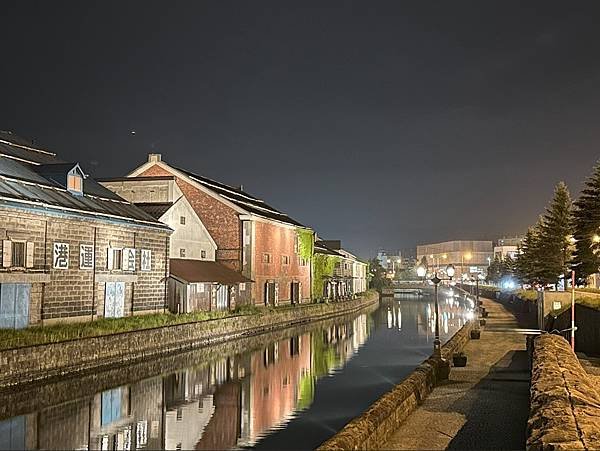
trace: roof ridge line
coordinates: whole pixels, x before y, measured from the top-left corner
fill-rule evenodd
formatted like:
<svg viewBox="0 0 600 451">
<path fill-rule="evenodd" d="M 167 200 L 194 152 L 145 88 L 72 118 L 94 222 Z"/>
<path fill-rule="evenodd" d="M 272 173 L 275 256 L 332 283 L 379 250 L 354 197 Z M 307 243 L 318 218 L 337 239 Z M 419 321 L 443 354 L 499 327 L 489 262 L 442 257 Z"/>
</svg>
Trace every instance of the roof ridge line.
<svg viewBox="0 0 600 451">
<path fill-rule="evenodd" d="M 57 186 L 42 183 L 19 178 L 0 174 L 0 178 L 17 183 L 28 185 L 33 185 L 37 186 L 41 188 L 45 188 L 63 192 L 69 192 L 68 189 Z M 88 193 L 82 193 L 82 196 L 94 199 L 98 199 L 102 200 L 129 205 L 135 205 L 135 204 L 126 200 L 114 199 L 107 198 L 102 196 L 93 195 Z"/>
<path fill-rule="evenodd" d="M 13 146 L 45 154 L 53 156 L 56 156 L 56 153 L 55 153 L 45 150 L 24 145 L 19 144 L 9 141 L 2 139 L 0 139 L 0 143 L 2 143 Z"/>
</svg>

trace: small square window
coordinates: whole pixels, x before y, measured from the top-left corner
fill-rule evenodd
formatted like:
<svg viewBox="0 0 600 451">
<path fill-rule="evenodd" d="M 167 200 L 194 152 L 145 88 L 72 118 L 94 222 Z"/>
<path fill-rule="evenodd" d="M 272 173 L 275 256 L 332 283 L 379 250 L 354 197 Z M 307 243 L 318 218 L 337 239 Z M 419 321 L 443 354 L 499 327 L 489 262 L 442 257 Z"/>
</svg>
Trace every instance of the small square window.
<svg viewBox="0 0 600 451">
<path fill-rule="evenodd" d="M 262 260 L 263 263 L 271 263 L 271 254 L 267 253 L 263 253 Z"/>
<path fill-rule="evenodd" d="M 185 248 L 180 248 L 179 252 L 180 256 L 180 257 L 184 257 L 186 256 L 186 252 Z"/>
<path fill-rule="evenodd" d="M 186 223 L 186 217 L 184 216 L 180 216 L 180 223 L 181 225 L 185 225 Z"/>
<path fill-rule="evenodd" d="M 201 258 L 204 259 L 206 258 L 206 252 L 205 250 L 201 250 Z"/>
<path fill-rule="evenodd" d="M 286 255 L 283 255 L 282 258 L 282 264 L 285 265 L 289 265 L 290 263 L 290 257 Z"/>
</svg>

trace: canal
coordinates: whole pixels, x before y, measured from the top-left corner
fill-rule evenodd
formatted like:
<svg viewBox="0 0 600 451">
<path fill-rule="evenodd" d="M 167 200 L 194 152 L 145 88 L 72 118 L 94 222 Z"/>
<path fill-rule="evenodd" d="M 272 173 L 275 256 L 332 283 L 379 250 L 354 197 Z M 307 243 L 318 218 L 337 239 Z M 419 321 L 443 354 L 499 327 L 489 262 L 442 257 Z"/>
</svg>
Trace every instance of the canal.
<svg viewBox="0 0 600 451">
<path fill-rule="evenodd" d="M 434 326 L 433 299 L 429 296 L 404 296 L 382 300 L 379 306 L 362 313 L 288 330 L 283 333 L 262 335 L 241 343 L 246 348 L 236 349 L 235 342 L 212 353 L 199 350 L 189 352 L 182 361 L 178 355 L 134 366 L 0 394 L 0 449 L 200 449 L 256 448 L 261 449 L 314 449 L 406 376 L 432 352 Z M 470 313 L 471 302 L 445 291 L 440 297 L 440 318 L 442 341 L 447 340 L 461 327 Z"/>
</svg>

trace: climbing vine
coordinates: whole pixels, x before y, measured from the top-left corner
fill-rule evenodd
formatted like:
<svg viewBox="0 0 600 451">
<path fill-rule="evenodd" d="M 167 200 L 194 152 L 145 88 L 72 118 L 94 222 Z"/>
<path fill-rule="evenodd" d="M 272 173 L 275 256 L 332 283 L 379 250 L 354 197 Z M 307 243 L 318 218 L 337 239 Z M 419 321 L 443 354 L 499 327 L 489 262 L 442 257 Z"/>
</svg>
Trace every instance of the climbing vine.
<svg viewBox="0 0 600 451">
<path fill-rule="evenodd" d="M 298 254 L 300 257 L 308 262 L 312 259 L 314 250 L 314 234 L 312 230 L 298 228 L 296 229 L 298 240 Z"/>
<path fill-rule="evenodd" d="M 313 298 L 318 299 L 323 298 L 325 278 L 333 276 L 334 271 L 336 264 L 341 260 L 340 257 L 321 254 L 315 254 L 313 257 Z"/>
</svg>

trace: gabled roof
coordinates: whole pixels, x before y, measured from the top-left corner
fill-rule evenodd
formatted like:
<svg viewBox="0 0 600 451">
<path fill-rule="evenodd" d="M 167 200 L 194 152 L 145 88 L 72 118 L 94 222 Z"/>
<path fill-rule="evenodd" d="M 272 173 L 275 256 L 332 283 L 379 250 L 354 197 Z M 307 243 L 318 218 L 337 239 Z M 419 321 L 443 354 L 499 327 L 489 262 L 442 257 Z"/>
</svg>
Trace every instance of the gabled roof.
<svg viewBox="0 0 600 451">
<path fill-rule="evenodd" d="M 167 228 L 164 224 L 157 221 L 151 216 L 98 183 L 90 177 L 86 177 L 83 182 L 83 195 L 73 196 L 66 188 L 66 176 L 69 171 L 80 166 L 76 163 L 68 163 L 58 159 L 54 153 L 33 146 L 33 144 L 8 132 L 0 132 L 0 201 L 12 202 L 32 208 L 36 206 L 69 213 L 82 214 L 101 218 L 135 222 L 154 227 Z"/>
<path fill-rule="evenodd" d="M 183 173 L 193 180 L 249 213 L 259 216 L 300 227 L 307 227 L 285 214 L 269 205 L 263 200 L 251 195 L 240 189 L 222 183 L 180 168 L 175 167 L 173 168 Z"/>
</svg>

